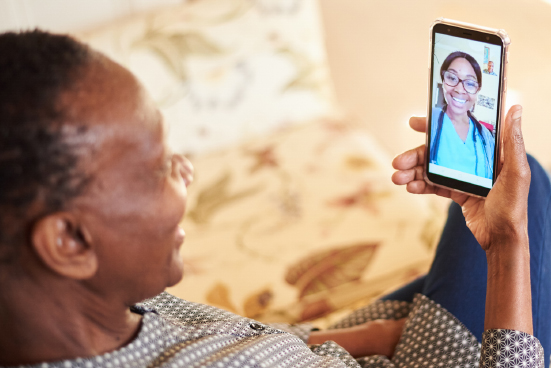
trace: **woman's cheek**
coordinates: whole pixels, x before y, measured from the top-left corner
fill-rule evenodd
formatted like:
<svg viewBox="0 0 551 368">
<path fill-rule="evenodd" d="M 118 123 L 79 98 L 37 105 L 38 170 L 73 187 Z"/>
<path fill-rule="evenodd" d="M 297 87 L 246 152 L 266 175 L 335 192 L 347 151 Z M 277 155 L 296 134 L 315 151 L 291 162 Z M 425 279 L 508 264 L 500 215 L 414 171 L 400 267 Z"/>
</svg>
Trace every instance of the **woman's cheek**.
<svg viewBox="0 0 551 368">
<path fill-rule="evenodd" d="M 444 94 L 444 99 L 447 105 L 448 104 L 451 102 L 449 100 L 450 92 L 446 87 L 444 90 L 443 96 Z"/>
<path fill-rule="evenodd" d="M 469 98 L 471 98 L 471 102 L 469 107 L 469 111 L 473 111 L 472 110 L 475 105 L 477 100 L 477 96 L 476 95 L 471 97 Z"/>
</svg>

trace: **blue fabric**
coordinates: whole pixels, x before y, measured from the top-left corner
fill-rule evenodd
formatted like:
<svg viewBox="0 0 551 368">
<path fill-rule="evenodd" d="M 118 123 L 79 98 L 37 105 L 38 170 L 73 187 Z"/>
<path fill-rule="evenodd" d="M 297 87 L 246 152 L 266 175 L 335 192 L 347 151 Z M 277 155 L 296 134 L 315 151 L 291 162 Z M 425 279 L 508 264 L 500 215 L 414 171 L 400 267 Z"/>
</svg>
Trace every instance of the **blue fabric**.
<svg viewBox="0 0 551 368">
<path fill-rule="evenodd" d="M 440 145 L 435 164 L 470 174 L 476 175 L 492 179 L 492 172 L 486 172 L 484 148 L 482 142 L 482 138 L 476 129 L 473 122 L 469 119 L 469 130 L 465 141 L 463 142 L 459 136 L 448 115 L 444 114 Z M 476 136 L 476 142 L 472 137 Z"/>
<path fill-rule="evenodd" d="M 422 293 L 441 305 L 453 314 L 481 341 L 484 325 L 487 269 L 486 255 L 466 225 L 460 206 L 454 203 L 449 208 L 449 215 L 436 251 L 435 258 L 428 274 L 382 298 L 386 300 L 400 300 L 412 302 L 414 293 Z M 532 175 L 528 203 L 528 228 L 530 243 L 531 282 L 534 335 L 540 340 L 545 352 L 545 366 L 549 367 L 549 356 L 551 352 L 551 184 L 548 175 L 535 159 L 528 155 Z"/>
<path fill-rule="evenodd" d="M 455 145 L 448 138 L 448 142 L 442 142 L 443 131 L 441 134 L 437 150 L 436 147 L 436 138 L 438 135 L 438 123 L 440 115 L 443 114 L 444 117 L 442 130 L 444 130 L 446 119 L 453 129 L 453 125 L 449 118 L 440 108 L 435 107 L 432 109 L 431 128 L 431 141 L 430 145 L 431 149 L 431 163 L 444 166 L 446 165 L 439 163 L 440 150 L 451 149 L 448 147 Z M 485 127 L 481 126 L 482 135 L 484 139 L 484 148 L 481 153 L 477 144 L 477 150 L 479 166 L 482 161 L 486 166 L 483 171 L 477 170 L 479 176 L 491 179 L 493 174 L 493 168 L 495 141 L 493 134 Z M 460 153 L 454 155 L 456 159 L 459 157 L 467 157 L 474 158 L 474 153 L 467 153 L 462 154 Z M 460 145 L 465 145 L 457 135 L 456 133 L 457 138 L 456 142 Z M 477 143 L 480 138 L 480 133 L 477 128 Z M 472 136 L 472 130 L 469 130 L 470 139 L 473 141 Z M 473 161 L 472 166 L 474 171 L 475 165 Z M 474 145 L 472 145 L 472 150 L 474 150 Z M 451 167 L 450 168 L 455 169 L 455 167 Z M 454 156 L 452 152 L 451 156 Z"/>
</svg>

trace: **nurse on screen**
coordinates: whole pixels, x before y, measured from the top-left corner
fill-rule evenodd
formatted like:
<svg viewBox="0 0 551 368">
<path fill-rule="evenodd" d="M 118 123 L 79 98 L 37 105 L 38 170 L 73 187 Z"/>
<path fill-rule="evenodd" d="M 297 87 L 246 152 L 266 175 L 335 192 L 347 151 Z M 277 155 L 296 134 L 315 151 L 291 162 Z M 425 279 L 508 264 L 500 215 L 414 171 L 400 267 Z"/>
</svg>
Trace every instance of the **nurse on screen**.
<svg viewBox="0 0 551 368">
<path fill-rule="evenodd" d="M 495 141 L 492 132 L 478 121 L 471 111 L 477 100 L 477 96 L 482 84 L 482 78 L 481 69 L 477 61 L 470 55 L 463 52 L 457 51 L 448 55 L 441 67 L 440 73 L 444 98 L 444 104 L 443 108 L 433 107 L 431 127 L 430 162 L 440 166 L 489 179 L 492 179 Z"/>
</svg>

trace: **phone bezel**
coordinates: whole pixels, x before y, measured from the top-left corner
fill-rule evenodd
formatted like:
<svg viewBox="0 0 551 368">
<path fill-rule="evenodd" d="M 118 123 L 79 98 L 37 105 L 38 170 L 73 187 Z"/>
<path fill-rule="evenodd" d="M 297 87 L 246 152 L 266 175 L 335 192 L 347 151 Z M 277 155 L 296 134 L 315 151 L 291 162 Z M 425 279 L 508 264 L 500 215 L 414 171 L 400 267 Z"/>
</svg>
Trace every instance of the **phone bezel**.
<svg viewBox="0 0 551 368">
<path fill-rule="evenodd" d="M 506 94 L 506 71 L 508 59 L 508 48 L 510 40 L 505 31 L 483 27 L 461 22 L 441 18 L 434 22 L 430 30 L 429 65 L 429 74 L 428 87 L 429 95 L 427 111 L 427 128 L 424 173 L 425 180 L 431 184 L 471 195 L 482 197 L 486 197 L 491 189 L 489 188 L 428 172 L 429 164 L 431 134 L 433 83 L 433 67 L 434 41 L 435 33 L 447 34 L 453 36 L 496 45 L 501 46 L 501 65 L 499 73 L 498 110 L 496 121 L 496 138 L 494 156 L 494 167 L 492 181 L 492 187 L 495 183 L 497 176 L 501 138 L 501 124 L 505 112 L 504 110 Z"/>
</svg>

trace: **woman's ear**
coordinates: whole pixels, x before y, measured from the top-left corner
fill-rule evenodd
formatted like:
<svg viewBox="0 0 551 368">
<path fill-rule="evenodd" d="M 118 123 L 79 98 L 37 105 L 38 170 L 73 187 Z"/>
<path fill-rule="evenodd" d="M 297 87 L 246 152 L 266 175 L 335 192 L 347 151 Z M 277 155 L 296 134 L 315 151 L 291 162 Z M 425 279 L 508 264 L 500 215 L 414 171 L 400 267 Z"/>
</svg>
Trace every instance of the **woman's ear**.
<svg viewBox="0 0 551 368">
<path fill-rule="evenodd" d="M 98 267 L 97 256 L 91 242 L 91 238 L 84 229 L 82 229 L 76 218 L 72 214 L 60 212 L 49 215 L 38 220 L 33 227 L 31 235 L 31 246 L 38 256 L 46 266 L 54 272 L 65 277 L 80 280 L 88 279 L 95 275 Z"/>
</svg>

